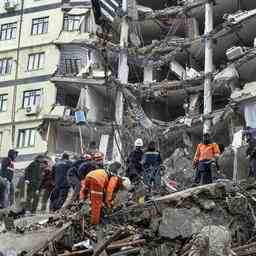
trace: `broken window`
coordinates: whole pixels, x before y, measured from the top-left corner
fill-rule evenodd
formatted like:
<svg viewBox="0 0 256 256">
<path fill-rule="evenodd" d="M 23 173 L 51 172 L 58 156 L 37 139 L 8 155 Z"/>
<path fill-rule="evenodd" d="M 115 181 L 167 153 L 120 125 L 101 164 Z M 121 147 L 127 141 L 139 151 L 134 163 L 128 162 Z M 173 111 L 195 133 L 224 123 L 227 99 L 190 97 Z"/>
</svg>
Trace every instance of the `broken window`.
<svg viewBox="0 0 256 256">
<path fill-rule="evenodd" d="M 41 69 L 44 67 L 45 53 L 43 52 L 38 53 L 30 54 L 28 60 L 27 70 L 29 71 Z"/>
<path fill-rule="evenodd" d="M 4 75 L 9 74 L 11 73 L 12 63 L 12 58 L 3 58 L 5 59 L 0 59 L 0 75 Z"/>
<path fill-rule="evenodd" d="M 4 95 L 0 95 L 0 112 L 6 112 L 7 110 L 8 94 L 2 94 Z"/>
<path fill-rule="evenodd" d="M 36 105 L 38 105 L 40 101 L 41 95 L 41 91 L 39 88 L 38 90 L 34 90 L 26 91 L 23 93 L 23 103 L 22 107 L 25 108 L 30 107 Z"/>
<path fill-rule="evenodd" d="M 69 15 L 65 15 L 64 17 L 63 30 L 66 31 L 78 31 L 80 26 L 80 21 L 82 16 L 78 15 L 80 16 Z"/>
<path fill-rule="evenodd" d="M 35 35 L 44 34 L 48 32 L 48 29 L 49 17 L 45 17 L 41 18 L 37 18 L 32 20 L 32 24 L 31 35 Z"/>
<path fill-rule="evenodd" d="M 11 40 L 16 38 L 17 24 L 17 22 L 13 22 L 15 23 L 10 23 L 1 25 L 0 36 L 0 40 Z"/>
<path fill-rule="evenodd" d="M 37 130 L 34 128 L 30 128 L 28 129 L 20 129 L 18 132 L 17 148 L 24 148 L 31 147 L 35 146 L 35 142 L 36 134 Z"/>
<path fill-rule="evenodd" d="M 65 59 L 65 73 L 70 74 L 78 74 L 80 72 L 81 68 L 81 59 Z"/>
</svg>

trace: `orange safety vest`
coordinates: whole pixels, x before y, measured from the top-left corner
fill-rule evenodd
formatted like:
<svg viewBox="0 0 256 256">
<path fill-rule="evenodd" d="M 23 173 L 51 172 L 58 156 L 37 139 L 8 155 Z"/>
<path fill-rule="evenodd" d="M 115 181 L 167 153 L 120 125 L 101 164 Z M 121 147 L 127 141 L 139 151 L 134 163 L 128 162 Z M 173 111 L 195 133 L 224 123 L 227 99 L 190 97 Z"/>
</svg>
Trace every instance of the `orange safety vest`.
<svg viewBox="0 0 256 256">
<path fill-rule="evenodd" d="M 86 199 L 87 196 L 90 191 L 89 190 L 91 186 L 92 182 L 97 183 L 98 186 L 102 187 L 102 191 L 104 191 L 107 186 L 108 182 L 108 175 L 105 170 L 101 169 L 100 169 L 93 171 L 89 172 L 89 173 L 81 183 L 80 195 L 80 199 L 82 200 Z"/>
<path fill-rule="evenodd" d="M 193 166 L 194 165 L 199 161 L 204 160 L 212 160 L 217 156 L 221 153 L 220 152 L 218 144 L 214 143 L 208 144 L 209 145 L 204 144 L 200 143 L 202 144 L 198 144 L 197 148 L 193 162 Z"/>
</svg>

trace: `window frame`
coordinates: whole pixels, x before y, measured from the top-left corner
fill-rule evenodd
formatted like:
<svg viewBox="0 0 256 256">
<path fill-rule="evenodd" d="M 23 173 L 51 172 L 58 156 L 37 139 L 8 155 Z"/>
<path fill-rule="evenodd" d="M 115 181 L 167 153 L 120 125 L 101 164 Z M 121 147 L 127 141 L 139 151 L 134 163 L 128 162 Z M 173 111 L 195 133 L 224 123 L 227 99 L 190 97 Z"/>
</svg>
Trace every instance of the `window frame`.
<svg viewBox="0 0 256 256">
<path fill-rule="evenodd" d="M 31 30 L 31 35 L 34 36 L 39 35 L 46 34 L 48 33 L 49 25 L 49 16 L 44 16 L 46 17 L 34 18 L 32 19 Z M 38 27 L 36 29 L 36 33 L 34 33 L 34 27 Z M 40 27 L 41 24 L 41 30 L 39 29 Z M 35 23 L 36 22 L 38 23 Z"/>
<path fill-rule="evenodd" d="M 32 53 L 28 55 L 27 70 L 28 71 L 35 71 L 44 69 L 45 61 L 45 52 L 38 52 L 36 53 Z M 31 63 L 32 60 L 32 66 L 30 65 Z M 30 59 L 33 58 L 33 60 Z M 43 61 L 43 63 L 40 62 Z M 43 55 L 43 60 L 42 58 Z M 36 64 L 36 68 L 35 66 Z"/>
<path fill-rule="evenodd" d="M 3 58 L 1 59 L 0 60 L 0 76 L 10 75 L 12 71 L 12 68 L 13 58 Z M 4 68 L 4 74 L 2 71 Z"/>
<path fill-rule="evenodd" d="M 83 16 L 84 15 L 73 15 L 65 14 L 63 18 L 63 31 L 70 32 L 79 31 L 80 27 L 79 25 L 81 20 Z M 78 27 L 76 29 L 76 22 L 78 23 Z M 70 30 L 70 26 L 72 27 Z"/>
<path fill-rule="evenodd" d="M 36 89 L 32 90 L 29 90 L 23 91 L 22 105 L 22 109 L 26 109 L 26 108 L 34 106 L 40 103 L 41 98 L 42 94 L 42 89 Z M 28 100 L 28 104 L 25 105 L 25 102 L 27 98 Z M 27 93 L 30 95 L 25 95 Z"/>
<path fill-rule="evenodd" d="M 0 113 L 7 112 L 8 110 L 8 94 L 0 94 Z M 4 106 L 6 104 L 5 108 L 4 110 Z"/>
<path fill-rule="evenodd" d="M 64 61 L 65 69 L 65 73 L 68 74 L 79 74 L 80 70 L 81 72 L 82 63 L 82 59 L 80 58 L 65 58 Z"/>
<path fill-rule="evenodd" d="M 31 148 L 35 147 L 36 143 L 36 135 L 37 129 L 35 128 L 26 128 L 24 129 L 19 129 L 18 131 L 17 144 L 17 148 L 21 149 L 26 148 Z M 26 137 L 27 136 L 29 137 Z"/>
<path fill-rule="evenodd" d="M 9 23 L 6 23 L 1 25 L 0 28 L 0 41 L 15 40 L 17 35 L 17 22 L 13 22 Z M 7 26 L 6 27 L 6 28 L 3 27 Z"/>
</svg>

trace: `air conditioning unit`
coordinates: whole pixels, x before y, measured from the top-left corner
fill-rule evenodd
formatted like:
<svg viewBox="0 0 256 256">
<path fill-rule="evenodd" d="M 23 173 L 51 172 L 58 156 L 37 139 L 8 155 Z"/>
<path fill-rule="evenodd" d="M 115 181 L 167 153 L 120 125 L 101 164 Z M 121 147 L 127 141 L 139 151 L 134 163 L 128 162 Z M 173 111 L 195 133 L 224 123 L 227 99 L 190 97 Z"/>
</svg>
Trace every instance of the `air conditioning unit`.
<svg viewBox="0 0 256 256">
<path fill-rule="evenodd" d="M 8 11 L 14 11 L 16 8 L 18 4 L 17 0 L 5 0 L 4 5 L 5 9 Z"/>
<path fill-rule="evenodd" d="M 33 105 L 31 106 L 30 106 L 25 109 L 26 113 L 27 116 L 38 115 L 40 111 L 39 107 L 37 105 Z"/>
<path fill-rule="evenodd" d="M 226 55 L 228 59 L 229 60 L 231 61 L 238 58 L 242 56 L 247 52 L 248 48 L 245 47 L 235 46 L 231 48 L 226 51 Z"/>
</svg>

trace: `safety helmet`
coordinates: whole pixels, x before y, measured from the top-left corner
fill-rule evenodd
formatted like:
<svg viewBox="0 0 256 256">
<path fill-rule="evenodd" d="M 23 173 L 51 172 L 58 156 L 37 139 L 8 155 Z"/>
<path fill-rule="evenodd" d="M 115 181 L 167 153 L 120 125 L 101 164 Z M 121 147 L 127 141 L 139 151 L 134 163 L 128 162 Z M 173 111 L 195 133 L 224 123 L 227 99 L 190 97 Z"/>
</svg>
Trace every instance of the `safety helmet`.
<svg viewBox="0 0 256 256">
<path fill-rule="evenodd" d="M 104 154 L 100 152 L 96 152 L 93 156 L 93 158 L 92 156 L 93 160 L 95 160 L 97 162 L 102 162 L 104 159 Z"/>
<path fill-rule="evenodd" d="M 136 138 L 135 145 L 137 147 L 142 147 L 143 145 L 143 140 L 139 138 L 137 140 Z"/>
<path fill-rule="evenodd" d="M 127 177 L 122 177 L 122 186 L 123 186 L 125 190 L 129 191 L 131 188 L 131 182 L 129 178 Z"/>
<path fill-rule="evenodd" d="M 85 160 L 92 160 L 92 156 L 89 154 L 84 154 L 84 156 L 83 156 Z"/>
</svg>

